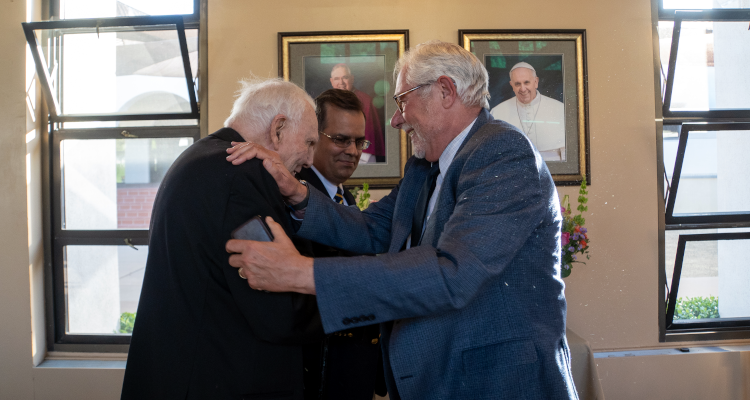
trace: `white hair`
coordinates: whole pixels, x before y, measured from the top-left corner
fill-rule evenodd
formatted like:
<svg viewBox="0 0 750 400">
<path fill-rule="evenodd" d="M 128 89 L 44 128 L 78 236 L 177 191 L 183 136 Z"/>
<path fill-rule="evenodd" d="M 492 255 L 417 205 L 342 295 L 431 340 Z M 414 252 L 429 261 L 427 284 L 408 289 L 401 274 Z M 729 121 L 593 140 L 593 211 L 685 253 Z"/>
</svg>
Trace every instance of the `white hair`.
<svg viewBox="0 0 750 400">
<path fill-rule="evenodd" d="M 345 63 L 341 63 L 334 65 L 331 70 L 331 74 L 332 72 L 339 68 L 344 68 L 350 76 L 351 75 L 352 75 L 350 67 Z"/>
<path fill-rule="evenodd" d="M 398 61 L 394 70 L 394 80 L 396 80 L 399 73 L 403 71 L 405 82 L 410 85 L 426 84 L 435 82 L 441 75 L 445 75 L 453 79 L 459 96 L 463 105 L 467 107 L 481 106 L 489 109 L 488 72 L 477 57 L 463 48 L 455 44 L 435 40 L 418 45 L 415 49 L 409 50 Z M 428 88 L 422 91 L 422 96 L 427 96 L 432 89 Z"/>
<path fill-rule="evenodd" d="M 282 114 L 288 118 L 284 126 L 294 129 L 300 121 L 307 105 L 315 109 L 315 104 L 312 98 L 302 89 L 296 85 L 278 78 L 264 79 L 253 77 L 254 78 L 239 81 L 241 88 L 238 92 L 230 116 L 225 120 L 224 125 L 241 131 L 253 137 L 258 141 L 264 143 L 268 141 L 267 132 L 275 116 Z"/>
</svg>

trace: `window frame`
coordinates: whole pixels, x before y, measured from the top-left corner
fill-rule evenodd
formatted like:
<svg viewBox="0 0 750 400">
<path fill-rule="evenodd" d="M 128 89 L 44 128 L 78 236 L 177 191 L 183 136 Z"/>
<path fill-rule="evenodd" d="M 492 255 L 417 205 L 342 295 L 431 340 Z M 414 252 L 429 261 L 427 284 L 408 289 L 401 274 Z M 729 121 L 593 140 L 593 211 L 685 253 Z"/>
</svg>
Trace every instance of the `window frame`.
<svg viewBox="0 0 750 400">
<path fill-rule="evenodd" d="M 26 39 L 35 62 L 37 74 L 48 106 L 49 120 L 54 123 L 63 122 L 112 121 L 189 119 L 198 119 L 199 115 L 197 97 L 188 54 L 185 32 L 185 25 L 181 16 L 166 15 L 168 16 L 122 17 L 96 19 L 77 19 L 22 23 Z M 64 67 L 57 59 L 60 55 L 55 55 L 55 64 L 61 66 L 53 71 L 58 76 L 52 77 L 45 62 L 50 60 L 43 60 L 41 55 L 42 50 L 34 31 L 39 30 L 68 29 L 89 29 L 98 33 L 101 30 L 107 31 L 121 27 L 156 27 L 163 26 L 174 25 L 178 35 L 191 111 L 187 113 L 135 114 L 102 115 L 98 114 L 62 115 L 62 108 L 51 84 L 54 81 L 58 82 L 57 91 L 60 91 L 60 76 Z"/>
<path fill-rule="evenodd" d="M 702 322 L 674 324 L 673 316 L 686 242 L 702 240 L 724 240 L 747 235 L 750 239 L 750 232 L 703 234 L 679 234 L 672 285 L 667 282 L 665 266 L 665 231 L 677 230 L 750 227 L 750 214 L 746 213 L 696 215 L 675 217 L 673 213 L 688 139 L 690 131 L 709 131 L 750 130 L 750 109 L 694 111 L 670 111 L 680 34 L 683 21 L 714 21 L 718 22 L 741 21 L 750 21 L 750 9 L 712 9 L 694 10 L 664 9 L 662 0 L 656 0 L 654 28 L 655 86 L 657 98 L 661 100 L 661 106 L 657 105 L 657 172 L 660 214 L 659 219 L 659 341 L 667 342 L 750 339 L 750 318 L 728 319 L 716 319 Z M 680 125 L 677 157 L 671 182 L 666 172 L 663 150 L 663 130 L 664 125 Z M 661 89 L 662 65 L 659 50 L 659 37 L 657 31 L 659 21 L 674 21 L 667 71 L 663 94 Z"/>
<path fill-rule="evenodd" d="M 63 260 L 63 248 L 68 245 L 91 245 L 122 246 L 127 238 L 135 247 L 148 245 L 149 229 L 79 230 L 63 230 L 61 215 L 62 176 L 60 169 L 60 142 L 67 139 L 105 139 L 192 138 L 194 142 L 207 134 L 207 119 L 199 116 L 207 113 L 207 22 L 205 16 L 206 0 L 194 0 L 194 14 L 133 17 L 120 17 L 96 19 L 111 24 L 122 24 L 123 19 L 138 21 L 147 20 L 182 26 L 180 45 L 184 63 L 190 68 L 187 58 L 184 29 L 196 29 L 198 33 L 198 71 L 194 74 L 186 74 L 191 100 L 191 113 L 178 115 L 163 115 L 145 114 L 128 117 L 103 118 L 96 116 L 89 118 L 72 117 L 56 118 L 51 111 L 54 106 L 45 93 L 46 82 L 42 82 L 44 74 L 36 74 L 43 87 L 42 117 L 38 123 L 41 127 L 42 153 L 42 191 L 44 243 L 44 278 L 46 339 L 47 350 L 53 352 L 114 353 L 128 353 L 131 336 L 119 334 L 67 334 L 66 302 Z M 168 119 L 181 120 L 189 119 L 196 121 L 192 125 L 107 127 L 72 129 L 64 129 L 62 122 L 85 121 L 163 121 Z M 60 15 L 59 0 L 46 0 L 45 17 L 53 20 Z M 64 27 L 73 19 L 52 21 Z M 44 65 L 41 58 L 35 58 L 36 65 Z"/>
<path fill-rule="evenodd" d="M 700 322 L 682 322 L 678 324 L 673 323 L 677 297 L 687 242 L 708 241 L 739 240 L 750 239 L 750 232 L 727 232 L 725 233 L 689 234 L 683 234 L 679 235 L 674 271 L 667 309 L 667 330 L 678 332 L 691 333 L 707 329 L 712 330 L 718 329 L 726 331 L 730 331 L 740 328 L 750 328 L 750 317 L 742 318 L 724 318 L 701 320 L 695 320 Z"/>
<path fill-rule="evenodd" d="M 680 34 L 683 21 L 704 21 L 717 22 L 750 21 L 750 9 L 714 9 L 712 10 L 698 10 L 694 11 L 678 10 L 672 10 L 668 18 L 660 18 L 660 20 L 670 20 L 674 22 L 671 46 L 663 100 L 662 113 L 665 121 L 704 121 L 709 122 L 730 121 L 735 122 L 750 121 L 750 109 L 713 110 L 703 111 L 670 111 L 674 82 L 676 60 L 678 55 Z M 663 0 L 659 0 L 661 5 Z"/>
<path fill-rule="evenodd" d="M 714 213 L 696 214 L 688 216 L 674 216 L 674 209 L 679 187 L 684 159 L 690 132 L 721 131 L 750 131 L 750 123 L 712 123 L 708 124 L 686 123 L 681 126 L 674 170 L 669 188 L 666 206 L 665 223 L 668 225 L 685 226 L 683 225 L 699 226 L 703 228 L 721 227 L 727 225 L 746 224 L 750 225 L 750 211 L 742 213 Z M 712 129 L 705 129 L 710 126 Z"/>
</svg>

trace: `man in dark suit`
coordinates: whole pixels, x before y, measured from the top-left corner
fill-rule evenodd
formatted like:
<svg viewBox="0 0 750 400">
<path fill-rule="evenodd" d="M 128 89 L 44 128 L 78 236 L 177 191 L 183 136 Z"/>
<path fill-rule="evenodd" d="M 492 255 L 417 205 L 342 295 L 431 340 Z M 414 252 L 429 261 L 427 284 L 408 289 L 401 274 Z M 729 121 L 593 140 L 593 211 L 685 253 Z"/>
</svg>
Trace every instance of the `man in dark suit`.
<svg viewBox="0 0 750 400">
<path fill-rule="evenodd" d="M 315 399 L 336 400 L 372 400 L 378 382 L 378 394 L 385 395 L 379 340 L 379 325 L 373 324 L 330 334 L 321 343 L 305 346 L 305 398 L 309 400 Z M 313 166 L 301 170 L 296 176 L 337 203 L 347 206 L 355 206 L 355 200 L 351 193 L 343 188 L 343 184 L 355 171 L 362 152 L 370 143 L 365 137 L 365 118 L 360 101 L 354 93 L 339 89 L 330 89 L 319 95 L 315 100 L 320 137 L 315 149 Z M 312 241 L 313 257 L 348 257 L 356 254 Z"/>
<path fill-rule="evenodd" d="M 291 174 L 312 163 L 314 145 L 318 139 L 313 100 L 298 86 L 279 80 L 243 82 L 243 87 L 224 128 L 196 142 L 177 159 L 164 178 L 155 200 L 150 229 L 149 251 L 144 280 L 122 388 L 122 399 L 303 399 L 302 345 L 321 340 L 323 336 L 314 296 L 292 293 L 270 293 L 252 289 L 238 271 L 230 266 L 224 245 L 233 230 L 253 216 L 270 216 L 281 223 L 286 234 L 293 232 L 285 205 L 275 182 L 257 159 L 236 167 L 226 162 L 226 150 L 234 142 L 252 141 L 278 154 L 278 160 Z"/>
<path fill-rule="evenodd" d="M 566 303 L 560 269 L 560 208 L 554 183 L 543 159 L 525 135 L 510 124 L 493 119 L 488 110 L 488 72 L 473 54 L 454 44 L 436 41 L 423 44 L 406 53 L 395 66 L 397 108 L 390 125 L 411 134 L 414 156 L 407 163 L 403 180 L 386 196 L 363 212 L 346 207 L 333 207 L 327 199 L 305 187 L 270 161 L 276 156 L 259 148 L 244 149 L 240 157 L 261 156 L 288 202 L 302 210 L 295 215 L 304 219 L 297 234 L 352 251 L 389 254 L 348 260 L 304 257 L 280 239 L 273 243 L 232 240 L 227 243 L 227 250 L 235 253 L 229 263 L 244 270 L 249 284 L 273 291 L 293 290 L 316 295 L 326 333 L 377 322 L 381 323 L 383 356 L 390 399 L 577 399 L 572 377 L 565 328 Z M 285 235 L 280 226 L 269 219 L 272 231 Z"/>
</svg>

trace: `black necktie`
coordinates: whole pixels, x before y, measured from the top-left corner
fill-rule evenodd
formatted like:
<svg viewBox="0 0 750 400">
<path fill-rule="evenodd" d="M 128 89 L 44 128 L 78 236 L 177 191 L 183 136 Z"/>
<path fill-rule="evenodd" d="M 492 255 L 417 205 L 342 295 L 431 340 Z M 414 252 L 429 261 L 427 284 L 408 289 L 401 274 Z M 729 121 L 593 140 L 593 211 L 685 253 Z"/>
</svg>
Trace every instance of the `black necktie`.
<svg viewBox="0 0 750 400">
<path fill-rule="evenodd" d="M 344 202 L 343 192 L 340 186 L 337 189 L 337 193 L 333 196 L 334 201 L 340 204 L 343 204 Z"/>
<path fill-rule="evenodd" d="M 415 247 L 420 244 L 426 214 L 429 201 L 434 191 L 436 184 L 436 180 L 439 174 L 439 162 L 434 162 L 427 176 L 417 200 L 412 224 L 411 247 Z"/>
</svg>

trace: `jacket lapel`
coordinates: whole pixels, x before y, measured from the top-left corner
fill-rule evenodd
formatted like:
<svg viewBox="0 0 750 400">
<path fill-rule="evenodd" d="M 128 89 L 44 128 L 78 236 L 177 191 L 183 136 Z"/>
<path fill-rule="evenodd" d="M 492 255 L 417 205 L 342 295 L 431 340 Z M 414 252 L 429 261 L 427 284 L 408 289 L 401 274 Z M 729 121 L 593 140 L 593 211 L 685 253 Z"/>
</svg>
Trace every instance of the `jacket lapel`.
<svg viewBox="0 0 750 400">
<path fill-rule="evenodd" d="M 422 243 L 431 245 L 437 247 L 437 242 L 444 229 L 445 224 L 452 214 L 455 207 L 456 201 L 455 185 L 462 166 L 461 157 L 461 153 L 465 147 L 472 139 L 475 134 L 490 121 L 494 120 L 488 110 L 483 108 L 479 114 L 475 123 L 457 152 L 449 168 L 445 173 L 439 194 L 433 211 L 426 225 Z"/>
<path fill-rule="evenodd" d="M 391 244 L 389 252 L 399 252 L 403 247 L 407 239 L 411 233 L 411 229 L 415 205 L 424 182 L 428 174 L 430 167 L 430 163 L 422 159 L 413 158 L 410 166 L 407 162 L 408 169 L 399 187 L 399 192 L 397 202 L 394 208 L 391 235 Z"/>
</svg>

